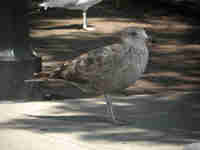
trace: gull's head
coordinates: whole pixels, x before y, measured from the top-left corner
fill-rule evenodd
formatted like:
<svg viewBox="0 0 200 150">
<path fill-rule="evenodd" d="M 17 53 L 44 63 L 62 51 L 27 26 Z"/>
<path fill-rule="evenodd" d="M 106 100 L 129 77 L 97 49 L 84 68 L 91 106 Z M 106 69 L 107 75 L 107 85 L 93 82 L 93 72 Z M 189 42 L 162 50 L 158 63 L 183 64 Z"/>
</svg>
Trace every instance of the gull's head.
<svg viewBox="0 0 200 150">
<path fill-rule="evenodd" d="M 128 39 L 126 38 L 131 39 L 135 39 L 148 40 L 150 39 L 146 32 L 143 28 L 129 27 L 127 28 L 126 29 L 122 31 L 121 36 L 122 39 Z"/>
</svg>

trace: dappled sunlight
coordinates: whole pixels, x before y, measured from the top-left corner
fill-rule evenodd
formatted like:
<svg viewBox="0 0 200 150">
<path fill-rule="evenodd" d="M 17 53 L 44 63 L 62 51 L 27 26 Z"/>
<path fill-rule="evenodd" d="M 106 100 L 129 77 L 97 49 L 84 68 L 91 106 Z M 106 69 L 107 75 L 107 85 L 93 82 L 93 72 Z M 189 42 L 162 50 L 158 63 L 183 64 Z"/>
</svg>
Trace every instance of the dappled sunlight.
<svg viewBox="0 0 200 150">
<path fill-rule="evenodd" d="M 88 10 L 88 22 L 90 27 L 94 27 L 97 30 L 89 31 L 82 30 L 82 19 L 81 12 L 55 9 L 48 14 L 43 16 L 38 12 L 32 14 L 31 29 L 30 35 L 33 48 L 42 59 L 42 72 L 34 74 L 34 79 L 26 80 L 31 89 L 30 100 L 29 98 L 17 101 L 0 101 L 0 110 L 1 118 L 0 122 L 1 134 L 1 143 L 7 146 L 13 146 L 15 149 L 15 138 L 17 139 L 16 145 L 24 146 L 25 144 L 34 149 L 35 146 L 42 149 L 59 149 L 59 147 L 55 148 L 48 144 L 63 146 L 63 149 L 77 149 L 70 145 L 77 145 L 80 149 L 125 150 L 139 150 L 143 149 L 158 150 L 181 150 L 187 144 L 195 143 L 200 141 L 200 105 L 199 101 L 200 93 L 200 41 L 199 37 L 200 33 L 199 20 L 195 18 L 189 18 L 183 15 L 171 13 L 165 8 L 156 7 L 152 1 L 148 2 L 147 6 L 141 2 L 140 6 L 134 5 L 128 10 L 109 8 L 106 3 Z M 120 126 L 112 122 L 110 114 L 108 113 L 106 100 L 103 95 L 83 87 L 77 85 L 68 80 L 56 79 L 49 76 L 49 73 L 56 69 L 64 64 L 69 64 L 70 61 L 81 55 L 87 56 L 88 52 L 119 42 L 119 35 L 126 27 L 134 27 L 145 28 L 146 32 L 152 39 L 152 43 L 149 44 L 149 61 L 146 69 L 142 77 L 126 89 L 109 93 L 111 97 L 115 116 L 117 120 L 128 123 Z M 45 148 L 39 146 L 43 143 L 47 145 Z M 94 62 L 91 60 L 87 60 L 88 65 Z"/>
<path fill-rule="evenodd" d="M 133 147 L 136 143 L 141 146 L 146 144 L 150 144 L 156 146 L 163 146 L 170 145 L 176 146 L 191 143 L 199 140 L 199 134 L 198 130 L 199 122 L 196 118 L 199 118 L 198 113 L 199 109 L 198 101 L 199 93 L 192 93 L 186 92 L 184 93 L 169 93 L 154 95 L 133 96 L 125 97 L 113 97 L 114 108 L 119 119 L 127 120 L 130 124 L 123 126 L 117 126 L 110 123 L 106 110 L 105 103 L 102 104 L 103 98 L 68 99 L 52 102 L 31 102 L 11 103 L 9 107 L 14 109 L 9 109 L 8 112 L 15 112 L 18 114 L 0 122 L 0 127 L 5 130 L 9 129 L 14 130 L 24 130 L 39 134 L 48 135 L 49 137 L 56 136 L 59 138 L 63 137 L 68 138 L 78 139 L 80 143 L 86 142 L 95 144 L 115 142 L 119 147 L 126 143 Z M 193 96 L 193 100 L 191 103 L 191 96 Z M 8 105 L 9 104 L 4 104 L 0 106 Z M 3 106 L 0 110 L 3 111 Z"/>
<path fill-rule="evenodd" d="M 200 42 L 198 36 L 200 32 L 198 21 L 194 18 L 186 17 L 177 13 L 175 14 L 170 14 L 166 8 L 160 8 L 160 6 L 154 8 L 151 4 L 143 5 L 137 5 L 136 3 L 135 8 L 124 12 L 120 10 L 116 10 L 106 5 L 98 6 L 89 10 L 88 17 L 88 23 L 97 29 L 95 31 L 91 32 L 84 31 L 80 29 L 82 21 L 81 13 L 80 12 L 64 10 L 52 10 L 48 16 L 41 16 L 35 17 L 32 21 L 33 26 L 31 35 L 33 39 L 34 44 L 38 47 L 37 52 L 42 55 L 43 63 L 43 70 L 50 70 L 61 64 L 78 56 L 99 47 L 107 46 L 118 41 L 118 37 L 116 36 L 119 32 L 128 27 L 134 27 L 145 28 L 153 40 L 152 46 L 150 48 L 150 58 L 147 70 L 143 77 L 124 91 L 122 92 L 128 95 L 132 95 L 136 93 L 156 93 L 170 91 L 187 91 L 198 90 L 200 86 L 200 73 L 198 67 L 200 64 Z"/>
<path fill-rule="evenodd" d="M 200 52 L 200 44 L 181 44 L 175 43 L 178 41 L 172 40 L 174 41 L 169 41 L 169 42 L 168 44 L 164 44 L 158 45 L 156 46 L 156 50 L 160 50 L 164 52 L 177 51 L 186 50 L 188 49 L 189 51 L 189 49 L 193 51 L 196 50 L 194 51 Z M 172 43 L 174 44 L 171 44 Z"/>
<path fill-rule="evenodd" d="M 166 32 L 170 34 L 170 33 L 177 32 L 183 32 L 189 29 L 193 28 L 193 26 L 186 23 L 183 23 L 177 20 L 176 21 L 172 20 L 174 21 L 168 19 L 167 17 L 167 20 L 164 16 L 164 18 L 160 17 L 162 18 L 156 19 L 149 19 L 149 18 L 146 20 L 149 24 L 149 28 L 150 26 L 153 30 L 157 30 L 161 32 Z M 164 20 L 162 20 L 163 18 Z"/>
<path fill-rule="evenodd" d="M 119 20 L 116 19 L 114 23 L 111 21 L 107 21 L 103 18 L 95 21 L 95 25 L 97 29 L 95 32 L 88 32 L 75 29 L 65 28 L 63 20 L 52 26 L 52 25 L 34 29 L 32 35 L 36 40 L 39 39 L 37 43 L 41 44 L 39 51 L 42 55 L 44 61 L 48 60 L 47 64 L 42 65 L 49 70 L 56 64 L 62 64 L 64 59 L 63 58 L 71 59 L 81 54 L 98 47 L 102 47 L 115 42 L 117 39 L 115 35 L 120 31 L 130 26 L 146 28 L 151 36 L 152 33 L 153 40 L 155 40 L 150 51 L 150 62 L 147 68 L 147 72 L 142 79 L 138 81 L 135 85 L 131 86 L 125 92 L 129 94 L 149 92 L 154 93 L 166 91 L 174 91 L 178 90 L 183 91 L 193 90 L 199 88 L 200 80 L 199 76 L 200 72 L 197 70 L 200 58 L 200 44 L 188 41 L 190 35 L 187 34 L 194 30 L 198 30 L 198 28 L 178 21 L 170 24 L 165 21 L 159 21 L 152 24 L 139 21 L 133 22 L 131 20 L 128 22 L 124 22 L 123 19 Z"/>
</svg>

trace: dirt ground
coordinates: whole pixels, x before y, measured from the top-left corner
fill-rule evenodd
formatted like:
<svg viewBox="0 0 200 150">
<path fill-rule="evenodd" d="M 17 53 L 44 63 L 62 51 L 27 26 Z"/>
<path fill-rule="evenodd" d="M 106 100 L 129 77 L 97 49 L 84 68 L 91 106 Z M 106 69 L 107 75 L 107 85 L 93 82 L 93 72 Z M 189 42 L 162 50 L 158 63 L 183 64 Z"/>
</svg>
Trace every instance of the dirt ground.
<svg viewBox="0 0 200 150">
<path fill-rule="evenodd" d="M 32 13 L 31 32 L 32 42 L 35 49 L 42 58 L 43 62 L 43 71 L 45 72 L 53 69 L 64 62 L 89 51 L 93 50 L 98 47 L 102 47 L 108 45 L 117 41 L 116 34 L 125 28 L 131 26 L 145 28 L 153 40 L 153 42 L 150 48 L 150 58 L 146 73 L 144 75 L 136 84 L 121 92 L 127 95 L 138 94 L 148 94 L 172 92 L 178 92 L 199 91 L 200 83 L 200 45 L 199 36 L 200 30 L 198 18 L 194 16 L 187 16 L 176 11 L 176 8 L 168 8 L 159 5 L 145 4 L 136 4 L 126 9 L 118 10 L 107 4 L 103 3 L 89 9 L 88 14 L 88 21 L 90 25 L 95 27 L 97 30 L 88 32 L 81 29 L 82 18 L 81 11 L 75 11 L 60 9 L 52 9 L 48 11 L 48 13 L 43 14 L 36 12 Z"/>
</svg>

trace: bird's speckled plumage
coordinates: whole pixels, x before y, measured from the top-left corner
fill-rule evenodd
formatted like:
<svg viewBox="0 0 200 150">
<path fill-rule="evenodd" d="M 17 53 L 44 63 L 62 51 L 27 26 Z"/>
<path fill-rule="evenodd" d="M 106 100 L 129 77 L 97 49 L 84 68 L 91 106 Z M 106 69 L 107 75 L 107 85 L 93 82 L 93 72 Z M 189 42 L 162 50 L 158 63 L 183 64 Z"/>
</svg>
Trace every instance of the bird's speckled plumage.
<svg viewBox="0 0 200 150">
<path fill-rule="evenodd" d="M 116 91 L 122 89 L 126 88 L 133 83 L 141 76 L 145 69 L 148 61 L 148 50 L 146 46 L 145 39 L 141 33 L 135 33 L 135 30 L 140 31 L 145 31 L 141 29 L 130 28 L 123 32 L 122 33 L 122 37 L 121 43 L 115 44 L 94 50 L 80 56 L 70 62 L 66 63 L 62 67 L 57 69 L 51 76 L 58 77 L 68 80 L 76 82 L 81 84 L 87 84 L 87 87 L 102 93 L 108 93 Z M 136 34 L 132 36 L 132 32 Z"/>
<path fill-rule="evenodd" d="M 112 103 L 111 99 L 108 95 L 112 92 L 118 91 L 119 90 L 124 89 L 136 82 L 136 80 L 140 78 L 145 69 L 148 62 L 149 53 L 146 45 L 146 41 L 148 37 L 146 33 L 143 29 L 133 28 L 129 28 L 122 32 L 121 37 L 121 42 L 119 43 L 96 49 L 78 57 L 70 62 L 65 63 L 64 65 L 52 72 L 50 76 L 53 78 L 61 78 L 76 83 L 79 87 L 91 92 L 91 90 L 105 95 L 105 98 L 107 103 L 108 111 L 111 115 L 112 119 L 114 123 L 119 123 L 114 114 L 112 107 Z"/>
</svg>

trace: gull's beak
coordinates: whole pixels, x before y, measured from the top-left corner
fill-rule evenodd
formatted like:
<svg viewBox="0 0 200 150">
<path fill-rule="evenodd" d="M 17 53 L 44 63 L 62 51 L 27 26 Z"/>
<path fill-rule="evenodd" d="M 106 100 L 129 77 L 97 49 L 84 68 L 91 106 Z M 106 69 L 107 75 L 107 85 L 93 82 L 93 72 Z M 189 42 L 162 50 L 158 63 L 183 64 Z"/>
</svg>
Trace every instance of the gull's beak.
<svg viewBox="0 0 200 150">
<path fill-rule="evenodd" d="M 151 42 L 153 41 L 152 36 L 148 36 L 147 39 L 150 43 Z"/>
<path fill-rule="evenodd" d="M 146 43 L 148 47 L 151 47 L 152 46 L 152 42 L 153 40 L 151 36 L 148 36 L 146 39 Z"/>
</svg>

